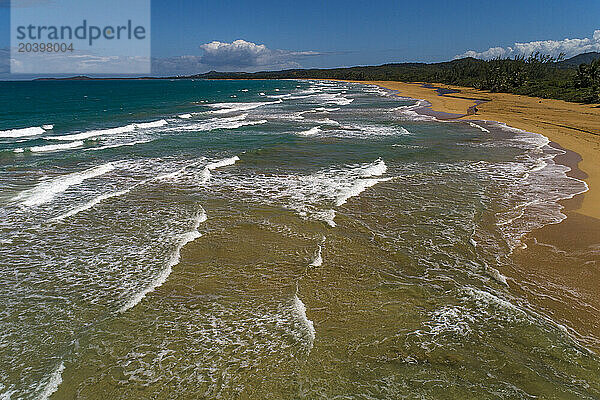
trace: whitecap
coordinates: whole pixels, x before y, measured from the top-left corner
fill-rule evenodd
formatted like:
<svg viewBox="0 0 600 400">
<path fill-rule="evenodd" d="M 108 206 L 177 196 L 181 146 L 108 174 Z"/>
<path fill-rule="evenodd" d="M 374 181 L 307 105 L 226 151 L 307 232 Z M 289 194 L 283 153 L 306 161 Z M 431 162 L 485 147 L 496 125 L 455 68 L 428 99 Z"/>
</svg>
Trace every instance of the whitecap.
<svg viewBox="0 0 600 400">
<path fill-rule="evenodd" d="M 25 191 L 16 196 L 14 200 L 18 201 L 25 206 L 37 206 L 49 202 L 57 195 L 65 191 L 70 187 L 81 183 L 85 180 L 100 176 L 115 169 L 112 163 L 105 164 L 82 171 L 73 173 L 46 181 L 43 181 L 33 188 Z"/>
<path fill-rule="evenodd" d="M 38 396 L 38 400 L 45 400 L 49 399 L 52 394 L 57 390 L 59 386 L 62 382 L 62 372 L 64 371 L 65 367 L 62 361 L 56 368 L 50 376 L 47 383 L 43 386 L 40 387 L 41 391 L 40 395 Z"/>
<path fill-rule="evenodd" d="M 63 150 L 76 148 L 80 147 L 84 145 L 83 141 L 75 141 L 67 143 L 52 145 L 34 146 L 28 149 L 32 152 L 46 152 Z"/>
<path fill-rule="evenodd" d="M 491 132 L 487 129 L 477 124 L 472 122 L 468 122 L 469 125 L 475 128 L 479 129 L 484 132 L 486 133 L 490 133 Z"/>
<path fill-rule="evenodd" d="M 320 127 L 319 126 L 315 126 L 317 127 L 314 127 L 304 131 L 298 132 L 298 135 L 303 136 L 313 136 L 318 135 L 321 131 Z"/>
<path fill-rule="evenodd" d="M 235 112 L 245 111 L 257 108 L 263 106 L 268 105 L 277 104 L 282 102 L 281 98 L 279 101 L 271 102 L 243 102 L 219 103 L 209 104 L 208 106 L 212 108 L 216 108 L 218 109 L 210 112 L 216 114 L 225 114 Z"/>
<path fill-rule="evenodd" d="M 316 333 L 313 322 L 307 318 L 306 312 L 306 308 L 303 302 L 299 298 L 297 294 L 293 297 L 293 309 L 294 313 L 301 324 L 303 328 L 303 332 L 304 336 L 308 341 L 309 348 L 312 348 L 316 335 Z"/>
<path fill-rule="evenodd" d="M 41 127 L 30 127 L 28 128 L 15 129 L 0 131 L 0 138 L 16 138 L 34 136 L 41 135 L 46 131 Z"/>
<path fill-rule="evenodd" d="M 108 145 L 86 149 L 86 151 L 94 151 L 121 147 L 126 146 L 133 146 L 139 144 L 147 143 L 153 141 L 150 139 L 148 140 L 142 140 L 130 142 L 120 143 L 115 144 L 111 145 Z"/>
<path fill-rule="evenodd" d="M 310 264 L 309 265 L 310 268 L 316 268 L 322 266 L 323 261 L 322 254 L 322 248 L 321 244 L 319 244 L 312 260 Z"/>
<path fill-rule="evenodd" d="M 92 130 L 74 134 L 57 136 L 50 136 L 45 139 L 48 139 L 65 141 L 78 140 L 83 140 L 99 136 L 107 136 L 133 132 L 137 129 L 150 129 L 164 126 L 168 124 L 167 120 L 161 119 L 161 120 L 144 123 L 136 123 L 114 128 L 96 130 Z"/>
</svg>

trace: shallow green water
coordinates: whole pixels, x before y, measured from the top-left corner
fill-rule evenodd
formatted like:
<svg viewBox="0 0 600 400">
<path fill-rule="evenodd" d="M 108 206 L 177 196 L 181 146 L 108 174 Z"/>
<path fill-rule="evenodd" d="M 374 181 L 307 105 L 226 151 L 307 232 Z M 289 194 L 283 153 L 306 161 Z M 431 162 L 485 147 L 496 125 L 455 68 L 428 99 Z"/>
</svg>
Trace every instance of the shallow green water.
<svg viewBox="0 0 600 400">
<path fill-rule="evenodd" d="M 600 359 L 572 339 L 565 329 L 511 293 L 501 272 L 512 263 L 511 252 L 521 247 L 520 237 L 533 229 L 564 218 L 556 201 L 586 189 L 582 182 L 565 177 L 566 168 L 552 162 L 557 153 L 543 137 L 489 123 L 442 123 L 415 113 L 421 104 L 370 86 L 297 81 L 165 81 L 79 82 L 0 83 L 0 398 L 132 398 L 157 399 L 240 398 L 596 398 L 600 396 Z"/>
</svg>

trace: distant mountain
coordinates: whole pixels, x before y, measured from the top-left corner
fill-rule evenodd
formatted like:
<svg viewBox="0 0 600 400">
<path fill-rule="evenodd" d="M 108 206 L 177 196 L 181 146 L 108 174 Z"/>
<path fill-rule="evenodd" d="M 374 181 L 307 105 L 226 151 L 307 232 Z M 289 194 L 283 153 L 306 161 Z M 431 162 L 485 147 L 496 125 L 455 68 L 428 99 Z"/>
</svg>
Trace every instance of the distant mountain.
<svg viewBox="0 0 600 400">
<path fill-rule="evenodd" d="M 600 52 L 586 52 L 588 53 L 583 53 L 562 61 L 557 63 L 557 66 L 561 68 L 566 68 L 577 67 L 581 64 L 584 63 L 588 64 L 592 61 L 596 59 L 600 58 Z"/>
</svg>

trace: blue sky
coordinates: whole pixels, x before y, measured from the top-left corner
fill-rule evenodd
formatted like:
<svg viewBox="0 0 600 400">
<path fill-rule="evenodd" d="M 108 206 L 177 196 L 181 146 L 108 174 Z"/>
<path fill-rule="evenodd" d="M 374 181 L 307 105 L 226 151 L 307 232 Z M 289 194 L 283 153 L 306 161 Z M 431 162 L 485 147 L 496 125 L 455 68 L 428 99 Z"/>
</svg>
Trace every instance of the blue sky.
<svg viewBox="0 0 600 400">
<path fill-rule="evenodd" d="M 551 41 L 545 49 L 562 49 L 560 42 L 566 38 L 585 39 L 589 41 L 575 44 L 585 50 L 600 48 L 600 33 L 594 39 L 594 32 L 600 29 L 600 0 L 565 1 L 557 0 L 486 1 L 452 1 L 432 0 L 427 2 L 379 0 L 366 1 L 348 0 L 294 1 L 283 0 L 273 1 L 220 1 L 216 2 L 185 0 L 172 1 L 154 0 L 152 4 L 152 56 L 157 59 L 171 59 L 171 64 L 180 62 L 180 56 L 199 57 L 191 63 L 188 58 L 185 68 L 197 69 L 246 70 L 274 69 L 297 66 L 304 67 L 329 67 L 419 61 L 430 62 L 450 60 L 468 51 L 473 55 L 484 57 L 493 53 L 482 53 L 491 48 L 502 48 L 501 53 L 509 56 L 519 50 L 513 44 L 535 41 Z M 0 0 L 0 49 L 9 47 L 9 9 L 6 5 L 7 0 Z M 214 41 L 229 44 L 238 39 L 243 41 L 234 47 L 216 46 L 200 48 Z M 236 56 L 240 51 L 242 61 L 236 65 Z M 220 56 L 227 56 L 227 62 L 218 62 Z M 252 47 L 263 44 L 264 48 Z M 209 54 L 212 62 L 207 64 Z"/>
</svg>

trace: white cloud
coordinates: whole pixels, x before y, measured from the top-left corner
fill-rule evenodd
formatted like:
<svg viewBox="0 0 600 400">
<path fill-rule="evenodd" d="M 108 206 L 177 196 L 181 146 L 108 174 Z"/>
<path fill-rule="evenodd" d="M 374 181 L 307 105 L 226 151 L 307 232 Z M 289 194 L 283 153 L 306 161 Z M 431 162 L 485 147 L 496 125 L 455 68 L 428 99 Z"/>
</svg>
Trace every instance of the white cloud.
<svg viewBox="0 0 600 400">
<path fill-rule="evenodd" d="M 210 66 L 224 68 L 232 68 L 238 70 L 244 68 L 263 67 L 280 68 L 295 67 L 299 66 L 296 59 L 307 56 L 319 55 L 319 53 L 310 51 L 298 52 L 283 50 L 273 50 L 268 48 L 262 44 L 257 44 L 242 40 L 236 40 L 231 43 L 226 43 L 215 41 L 201 45 L 200 47 L 204 52 L 200 59 L 201 63 Z"/>
<path fill-rule="evenodd" d="M 471 50 L 456 56 L 455 59 L 467 57 L 471 57 L 483 59 L 489 59 L 497 57 L 511 57 L 517 55 L 527 56 L 538 51 L 543 54 L 549 54 L 553 56 L 557 56 L 561 53 L 565 53 L 567 58 L 586 52 L 596 51 L 600 51 L 600 30 L 596 30 L 591 38 L 576 39 L 565 39 L 557 41 L 552 40 L 536 41 L 521 43 L 516 43 L 512 46 L 504 47 L 494 47 L 482 52 Z"/>
<path fill-rule="evenodd" d="M 213 70 L 229 72 L 239 71 L 252 72 L 264 70 L 276 70 L 301 67 L 300 60 L 306 57 L 322 55 L 322 53 L 311 51 L 295 51 L 270 49 L 263 44 L 258 44 L 242 40 L 236 40 L 230 43 L 215 41 L 201 45 L 200 49 L 204 52 L 199 56 L 184 56 L 153 59 L 152 71 L 156 75 L 187 75 L 207 72 Z"/>
</svg>

